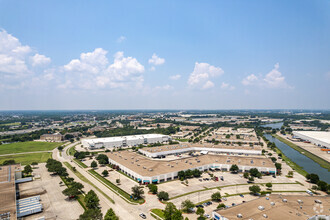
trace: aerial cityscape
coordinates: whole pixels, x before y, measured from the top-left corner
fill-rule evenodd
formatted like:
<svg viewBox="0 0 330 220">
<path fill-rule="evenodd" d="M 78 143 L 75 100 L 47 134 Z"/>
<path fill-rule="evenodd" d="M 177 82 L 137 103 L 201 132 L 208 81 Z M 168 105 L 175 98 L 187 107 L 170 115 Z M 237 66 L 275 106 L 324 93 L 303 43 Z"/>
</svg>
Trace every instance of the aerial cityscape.
<svg viewBox="0 0 330 220">
<path fill-rule="evenodd" d="M 275 220 L 330 220 L 330 2 L 301 0 L 201 1 L 34 1 L 0 0 L 0 220 L 117 220 L 121 219 L 194 220 L 270 219 Z"/>
</svg>

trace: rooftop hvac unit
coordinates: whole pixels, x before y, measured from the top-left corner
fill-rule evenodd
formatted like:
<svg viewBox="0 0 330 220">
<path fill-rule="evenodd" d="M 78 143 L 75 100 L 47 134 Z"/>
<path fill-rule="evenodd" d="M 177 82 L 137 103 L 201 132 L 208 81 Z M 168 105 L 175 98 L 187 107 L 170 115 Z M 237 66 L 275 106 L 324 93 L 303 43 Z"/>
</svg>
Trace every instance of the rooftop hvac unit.
<svg viewBox="0 0 330 220">
<path fill-rule="evenodd" d="M 137 164 L 137 166 L 140 166 L 140 164 Z"/>
<path fill-rule="evenodd" d="M 242 214 L 237 214 L 237 218 L 242 218 L 243 217 Z"/>
<path fill-rule="evenodd" d="M 262 211 L 265 209 L 263 206 L 258 206 L 258 209 Z"/>
<path fill-rule="evenodd" d="M 267 218 L 269 217 L 265 214 L 263 214 L 264 219 L 265 218 Z"/>
<path fill-rule="evenodd" d="M 270 203 L 272 207 L 273 206 L 275 205 L 275 202 L 272 202 Z"/>
<path fill-rule="evenodd" d="M 282 199 L 283 202 L 287 202 L 287 199 Z"/>
<path fill-rule="evenodd" d="M 143 169 L 146 169 L 146 167 L 143 167 Z"/>
<path fill-rule="evenodd" d="M 171 169 L 172 168 L 175 166 L 171 165 Z"/>
<path fill-rule="evenodd" d="M 299 199 L 299 200 L 296 201 L 300 204 L 304 202 L 303 201 Z"/>
<path fill-rule="evenodd" d="M 153 171 L 153 169 L 149 169 L 149 171 Z"/>
</svg>

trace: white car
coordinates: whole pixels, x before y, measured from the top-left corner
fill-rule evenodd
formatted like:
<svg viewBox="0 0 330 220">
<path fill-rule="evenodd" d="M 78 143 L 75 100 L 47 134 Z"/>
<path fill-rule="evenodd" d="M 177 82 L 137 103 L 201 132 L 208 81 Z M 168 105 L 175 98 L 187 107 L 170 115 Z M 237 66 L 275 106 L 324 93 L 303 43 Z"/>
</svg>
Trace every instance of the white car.
<svg viewBox="0 0 330 220">
<path fill-rule="evenodd" d="M 206 214 L 204 214 L 204 217 L 209 218 L 210 218 L 210 215 Z"/>
<path fill-rule="evenodd" d="M 146 219 L 146 215 L 142 213 L 139 215 L 139 216 L 144 219 Z"/>
</svg>

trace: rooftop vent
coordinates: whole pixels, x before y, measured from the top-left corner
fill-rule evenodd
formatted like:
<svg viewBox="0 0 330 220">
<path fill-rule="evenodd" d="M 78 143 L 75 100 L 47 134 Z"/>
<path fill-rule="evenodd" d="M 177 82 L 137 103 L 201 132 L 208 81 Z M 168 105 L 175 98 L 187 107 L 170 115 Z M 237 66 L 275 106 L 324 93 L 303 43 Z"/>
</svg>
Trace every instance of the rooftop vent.
<svg viewBox="0 0 330 220">
<path fill-rule="evenodd" d="M 153 169 L 149 169 L 149 171 L 153 171 Z"/>
<path fill-rule="evenodd" d="M 262 211 L 265 209 L 263 206 L 258 206 L 258 209 Z"/>
</svg>

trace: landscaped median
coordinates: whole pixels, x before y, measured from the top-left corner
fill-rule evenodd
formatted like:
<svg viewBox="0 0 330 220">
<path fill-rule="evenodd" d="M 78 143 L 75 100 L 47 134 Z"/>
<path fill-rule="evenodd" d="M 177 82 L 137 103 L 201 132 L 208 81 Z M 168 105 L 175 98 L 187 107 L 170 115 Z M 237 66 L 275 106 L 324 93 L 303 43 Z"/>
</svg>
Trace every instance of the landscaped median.
<svg viewBox="0 0 330 220">
<path fill-rule="evenodd" d="M 165 219 L 164 212 L 162 209 L 151 209 L 151 215 L 155 218 L 159 220 Z"/>
<path fill-rule="evenodd" d="M 72 166 L 67 162 L 63 162 L 65 166 L 66 166 L 80 179 L 84 182 L 86 182 L 86 183 L 91 185 L 92 186 L 98 191 L 111 202 L 114 203 L 115 203 L 113 199 L 112 199 L 106 194 L 91 182 L 84 176 L 79 172 L 76 170 L 74 170 Z"/>
<path fill-rule="evenodd" d="M 73 159 L 74 162 L 78 164 L 76 165 L 78 165 L 82 168 L 88 168 L 88 166 L 79 160 L 77 159 Z"/>
<path fill-rule="evenodd" d="M 200 192 L 205 191 L 216 189 L 217 189 L 221 190 L 222 188 L 238 186 L 251 185 L 263 185 L 267 183 L 249 183 L 245 184 L 238 184 L 222 186 L 213 187 L 209 188 L 205 188 L 200 190 L 193 191 L 179 195 L 173 197 L 168 200 L 171 200 L 185 196 L 196 193 Z M 302 185 L 301 184 L 300 182 L 297 182 L 293 183 L 272 183 L 273 185 L 280 184 L 298 184 Z"/>
<path fill-rule="evenodd" d="M 132 204 L 142 204 L 146 201 L 143 199 L 135 200 L 131 198 L 131 195 L 119 187 L 108 180 L 106 179 L 94 170 L 92 169 L 87 171 L 98 180 L 108 187 L 108 188 L 121 197 L 126 201 Z"/>
<path fill-rule="evenodd" d="M 288 145 L 292 148 L 300 153 L 301 153 L 313 160 L 313 161 L 317 163 L 322 167 L 329 170 L 327 171 L 330 171 L 330 163 L 327 161 L 308 151 L 287 140 L 283 138 L 276 134 L 274 134 L 272 135 L 280 141 Z"/>
</svg>

